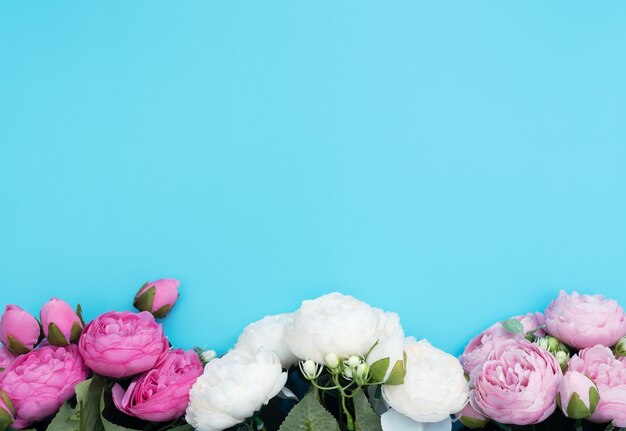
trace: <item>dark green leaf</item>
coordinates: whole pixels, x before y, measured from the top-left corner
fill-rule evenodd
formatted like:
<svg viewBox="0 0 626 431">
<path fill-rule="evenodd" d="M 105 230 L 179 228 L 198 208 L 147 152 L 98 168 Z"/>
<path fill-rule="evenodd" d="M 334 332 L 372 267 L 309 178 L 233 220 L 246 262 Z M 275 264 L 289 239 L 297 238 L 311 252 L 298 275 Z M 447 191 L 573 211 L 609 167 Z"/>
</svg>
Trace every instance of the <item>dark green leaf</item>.
<svg viewBox="0 0 626 431">
<path fill-rule="evenodd" d="M 172 307 L 171 305 L 164 305 L 153 313 L 153 315 L 157 318 L 164 318 L 168 314 Z"/>
<path fill-rule="evenodd" d="M 81 429 L 88 431 L 105 431 L 100 416 L 100 405 L 101 395 L 106 384 L 106 380 L 99 376 L 94 376 L 93 378 L 80 383 L 75 388 L 77 397 L 78 407 L 80 414 Z"/>
<path fill-rule="evenodd" d="M 81 334 L 83 329 L 79 323 L 78 322 L 74 322 L 71 329 L 70 340 L 71 343 L 75 343 L 79 338 Z"/>
<path fill-rule="evenodd" d="M 382 431 L 380 417 L 373 411 L 365 394 L 360 388 L 356 394 L 355 394 L 353 399 L 355 412 L 356 430 L 359 431 Z"/>
<path fill-rule="evenodd" d="M 64 403 L 63 405 L 52 421 L 45 430 L 48 431 L 75 431 L 79 429 L 79 422 L 75 415 L 75 411 L 68 403 Z"/>
<path fill-rule="evenodd" d="M 31 350 L 14 337 L 10 335 L 8 335 L 9 346 L 7 346 L 9 351 L 14 354 L 19 355 L 27 353 Z"/>
<path fill-rule="evenodd" d="M 294 407 L 280 427 L 278 431 L 339 431 L 339 426 L 334 418 L 317 400 L 314 393 L 310 392 Z"/>
<path fill-rule="evenodd" d="M 133 303 L 134 307 L 141 311 L 151 311 L 153 304 L 156 291 L 156 287 L 154 285 L 148 289 L 142 294 L 136 297 Z"/>
<path fill-rule="evenodd" d="M 102 422 L 105 431 L 138 431 L 133 429 L 128 428 L 115 424 L 106 419 L 102 413 L 105 408 L 104 391 L 101 391 L 100 406 L 100 418 Z"/>
<path fill-rule="evenodd" d="M 506 331 L 516 334 L 523 334 L 524 330 L 522 323 L 519 320 L 512 318 L 508 319 L 501 323 Z"/>
<path fill-rule="evenodd" d="M 48 327 L 48 334 L 47 339 L 50 344 L 56 346 L 67 346 L 69 343 L 61 331 L 55 323 L 50 323 Z"/>
</svg>

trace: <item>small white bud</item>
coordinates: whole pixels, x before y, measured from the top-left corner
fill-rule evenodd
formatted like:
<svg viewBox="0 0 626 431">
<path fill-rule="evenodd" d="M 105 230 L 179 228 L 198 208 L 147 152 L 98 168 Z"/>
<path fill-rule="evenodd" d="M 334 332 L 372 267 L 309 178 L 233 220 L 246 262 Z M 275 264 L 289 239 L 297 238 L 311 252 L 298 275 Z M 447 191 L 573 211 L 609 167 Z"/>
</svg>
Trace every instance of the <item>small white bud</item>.
<svg viewBox="0 0 626 431">
<path fill-rule="evenodd" d="M 203 361 L 208 363 L 211 360 L 216 358 L 216 351 L 214 350 L 207 350 L 203 352 L 202 352 L 201 356 L 202 356 Z"/>
<path fill-rule="evenodd" d="M 325 363 L 326 367 L 332 370 L 339 368 L 340 364 L 340 360 L 338 356 L 334 353 L 330 353 L 325 356 Z"/>
<path fill-rule="evenodd" d="M 370 368 L 368 364 L 366 363 L 361 363 L 356 369 L 356 373 L 355 380 L 357 384 L 362 385 L 367 383 L 369 379 L 369 372 Z"/>
<path fill-rule="evenodd" d="M 359 356 L 353 355 L 354 356 L 350 356 L 347 361 L 347 366 L 352 367 L 350 368 L 355 368 L 362 364 L 363 362 L 361 358 Z"/>
<path fill-rule="evenodd" d="M 309 380 L 313 380 L 317 378 L 321 373 L 322 367 L 317 364 L 311 360 L 307 360 L 305 361 L 301 361 L 299 365 L 301 371 L 305 378 Z"/>
</svg>

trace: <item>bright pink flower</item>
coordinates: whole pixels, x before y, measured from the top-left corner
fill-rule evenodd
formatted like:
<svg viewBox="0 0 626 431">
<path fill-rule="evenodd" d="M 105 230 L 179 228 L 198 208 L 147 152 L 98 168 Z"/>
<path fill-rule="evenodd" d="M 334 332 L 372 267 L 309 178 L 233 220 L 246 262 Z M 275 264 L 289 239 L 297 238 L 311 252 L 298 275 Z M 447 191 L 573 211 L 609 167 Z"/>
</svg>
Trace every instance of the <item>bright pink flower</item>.
<svg viewBox="0 0 626 431">
<path fill-rule="evenodd" d="M 602 423 L 613 420 L 616 427 L 626 427 L 626 363 L 615 358 L 611 350 L 604 346 L 598 345 L 582 350 L 570 360 L 568 370 L 576 371 L 585 374 L 595 382 L 600 394 L 600 400 L 593 415 L 588 419 L 593 422 Z"/>
<path fill-rule="evenodd" d="M 83 329 L 83 323 L 74 309 L 66 302 L 53 297 L 52 299 L 42 306 L 40 313 L 40 318 L 44 334 L 50 345 L 64 346 L 77 341 Z"/>
<path fill-rule="evenodd" d="M 622 337 L 626 334 L 626 316 L 623 310 L 616 301 L 606 299 L 600 295 L 580 295 L 575 292 L 569 295 L 562 290 L 557 298 L 552 302 L 545 312 L 547 332 L 566 344 L 580 349 L 597 345 L 612 346 Z"/>
<path fill-rule="evenodd" d="M 505 424 L 526 425 L 542 422 L 553 413 L 556 407 L 556 396 L 558 387 L 563 375 L 560 367 L 554 356 L 535 344 L 525 340 L 511 340 L 502 343 L 491 353 L 483 365 L 473 370 L 471 374 L 470 391 L 470 402 L 477 411 L 490 418 Z"/>
<path fill-rule="evenodd" d="M 158 324 L 150 313 L 115 312 L 113 311 L 102 314 L 86 326 L 79 341 L 80 352 L 88 367 L 98 374 L 109 377 L 118 378 L 132 376 L 152 369 L 161 358 L 169 350 L 169 343 L 164 335 L 162 326 Z"/>
<path fill-rule="evenodd" d="M 24 429 L 32 423 L 40 421 L 56 413 L 63 403 L 75 395 L 75 386 L 87 378 L 89 372 L 82 359 L 76 346 L 71 345 L 65 347 L 47 346 L 39 348 L 17 358 L 13 363 L 0 377 L 0 388 L 7 393 L 16 410 L 15 421 L 11 427 L 18 429 Z"/>
<path fill-rule="evenodd" d="M 0 339 L 7 349 L 15 354 L 24 354 L 31 350 L 40 342 L 41 330 L 39 323 L 35 317 L 16 305 L 7 305 L 4 313 L 0 319 Z"/>
<path fill-rule="evenodd" d="M 509 340 L 520 340 L 524 338 L 524 334 L 515 334 L 508 331 L 503 327 L 502 322 L 498 322 L 486 330 L 472 339 L 465 349 L 462 355 L 459 359 L 465 371 L 469 374 L 475 368 L 483 364 L 490 353 L 500 344 Z M 544 325 L 544 318 L 542 313 L 530 313 L 529 314 L 513 317 L 522 323 L 525 333 L 536 329 Z M 534 333 L 539 336 L 545 335 L 542 329 Z"/>
<path fill-rule="evenodd" d="M 167 315 L 178 299 L 179 295 L 178 289 L 180 282 L 176 279 L 171 278 L 167 279 L 161 279 L 146 283 L 142 286 L 136 295 L 133 305 L 141 311 L 148 311 L 158 318 L 162 318 Z"/>
<path fill-rule="evenodd" d="M 154 369 L 134 379 L 126 391 L 117 383 L 113 389 L 113 401 L 119 410 L 129 415 L 153 422 L 163 422 L 175 419 L 183 415 L 189 402 L 189 393 L 196 380 L 203 372 L 203 366 L 197 354 L 192 351 L 172 350 L 160 361 Z"/>
</svg>

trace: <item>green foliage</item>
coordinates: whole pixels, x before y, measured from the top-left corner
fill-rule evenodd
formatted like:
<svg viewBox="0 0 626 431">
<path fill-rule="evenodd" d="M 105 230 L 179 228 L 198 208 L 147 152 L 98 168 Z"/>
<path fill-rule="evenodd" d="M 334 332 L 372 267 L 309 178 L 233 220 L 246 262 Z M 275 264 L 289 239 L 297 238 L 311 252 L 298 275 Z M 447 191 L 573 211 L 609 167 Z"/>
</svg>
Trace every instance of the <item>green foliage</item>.
<svg viewBox="0 0 626 431">
<path fill-rule="evenodd" d="M 382 431 L 381 421 L 379 416 L 374 412 L 363 390 L 358 390 L 355 394 L 353 398 L 356 426 L 356 431 Z"/>
<path fill-rule="evenodd" d="M 315 397 L 314 393 L 310 392 L 294 407 L 280 427 L 278 431 L 339 431 L 339 425 L 332 415 L 323 407 Z"/>
<path fill-rule="evenodd" d="M 512 318 L 508 319 L 501 323 L 506 331 L 516 334 L 523 334 L 524 332 L 524 328 L 521 322 L 516 319 Z"/>
</svg>

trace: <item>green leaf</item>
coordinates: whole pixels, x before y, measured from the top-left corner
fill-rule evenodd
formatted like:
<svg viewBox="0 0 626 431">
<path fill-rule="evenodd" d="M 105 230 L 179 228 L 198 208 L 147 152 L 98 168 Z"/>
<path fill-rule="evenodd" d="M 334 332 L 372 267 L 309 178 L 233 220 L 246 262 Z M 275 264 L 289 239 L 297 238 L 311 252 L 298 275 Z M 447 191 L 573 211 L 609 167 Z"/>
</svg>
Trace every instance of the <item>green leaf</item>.
<svg viewBox="0 0 626 431">
<path fill-rule="evenodd" d="M 574 419 L 583 419 L 588 418 L 591 414 L 589 410 L 577 393 L 573 393 L 568 404 L 567 409 L 567 417 Z"/>
<path fill-rule="evenodd" d="M 153 315 L 157 318 L 164 318 L 168 314 L 172 307 L 172 305 L 164 305 L 153 313 Z"/>
<path fill-rule="evenodd" d="M 124 427 L 113 423 L 108 420 L 104 417 L 103 412 L 105 408 L 104 391 L 101 391 L 100 406 L 100 418 L 104 427 L 104 431 L 137 431 L 137 430 L 129 428 Z"/>
<path fill-rule="evenodd" d="M 278 431 L 339 431 L 339 425 L 332 415 L 319 403 L 314 394 L 310 392 L 294 407 L 280 427 Z"/>
<path fill-rule="evenodd" d="M 506 331 L 516 334 L 523 334 L 524 330 L 524 328 L 521 322 L 516 319 L 512 318 L 508 319 L 501 323 Z"/>
<path fill-rule="evenodd" d="M 387 372 L 389 368 L 390 360 L 389 358 L 383 358 L 373 363 L 370 368 L 370 372 L 371 378 L 373 382 L 380 383 L 384 382 Z"/>
<path fill-rule="evenodd" d="M 79 339 L 83 329 L 79 323 L 78 322 L 74 322 L 71 329 L 70 338 L 70 343 L 74 343 Z"/>
<path fill-rule="evenodd" d="M 10 425 L 14 422 L 9 413 L 3 409 L 0 409 L 0 430 L 3 431 L 9 428 Z"/>
<path fill-rule="evenodd" d="M 80 304 L 81 303 L 77 304 L 76 312 L 83 326 L 85 326 L 85 321 L 84 321 L 82 308 Z"/>
<path fill-rule="evenodd" d="M 476 429 L 483 428 L 489 423 L 489 419 L 481 419 L 464 416 L 463 416 L 459 419 L 462 424 L 471 429 Z"/>
<path fill-rule="evenodd" d="M 7 346 L 9 351 L 14 354 L 17 355 L 28 353 L 31 349 L 26 346 L 23 344 L 16 338 L 10 335 L 8 335 L 9 346 Z"/>
<path fill-rule="evenodd" d="M 404 383 L 404 379 L 406 374 L 406 370 L 404 365 L 404 361 L 398 360 L 394 366 L 385 384 L 390 385 L 399 385 Z"/>
<path fill-rule="evenodd" d="M 373 411 L 363 390 L 359 389 L 353 398 L 355 413 L 356 431 L 382 431 L 381 421 L 379 416 Z"/>
<path fill-rule="evenodd" d="M 599 402 L 600 398 L 599 392 L 596 388 L 592 386 L 589 391 L 590 409 L 590 413 L 593 414 Z"/>
<path fill-rule="evenodd" d="M 152 286 L 139 296 L 136 297 L 133 304 L 135 308 L 141 311 L 151 311 L 153 304 L 156 291 L 156 287 Z"/>
<path fill-rule="evenodd" d="M 55 323 L 50 323 L 48 327 L 48 334 L 47 339 L 50 344 L 56 346 L 67 346 L 69 343 L 61 331 Z"/>
<path fill-rule="evenodd" d="M 15 416 L 16 413 L 15 408 L 11 400 L 5 391 L 0 391 L 0 397 L 13 416 Z"/>
<path fill-rule="evenodd" d="M 81 430 L 92 431 L 104 431 L 104 427 L 100 418 L 100 403 L 101 395 L 106 384 L 106 379 L 96 375 L 93 378 L 80 383 L 75 387 L 80 414 Z"/>
<path fill-rule="evenodd" d="M 75 413 L 76 413 L 67 402 L 62 405 L 62 406 L 51 422 L 46 429 L 46 431 L 75 431 L 79 429 L 79 422 L 76 418 Z"/>
<path fill-rule="evenodd" d="M 185 425 L 178 426 L 169 430 L 170 431 L 194 431 L 194 429 L 191 425 L 187 424 L 183 424 Z"/>
</svg>

